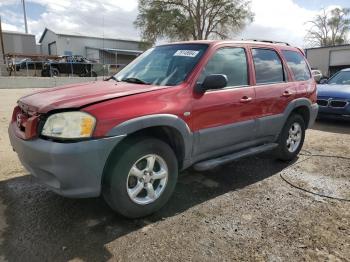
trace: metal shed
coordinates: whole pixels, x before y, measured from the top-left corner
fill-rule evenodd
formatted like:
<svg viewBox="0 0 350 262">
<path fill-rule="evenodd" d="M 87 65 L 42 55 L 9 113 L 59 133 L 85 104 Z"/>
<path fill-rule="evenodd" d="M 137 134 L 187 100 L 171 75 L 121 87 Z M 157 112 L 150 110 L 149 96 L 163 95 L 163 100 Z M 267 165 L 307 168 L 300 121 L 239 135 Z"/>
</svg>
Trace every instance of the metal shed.
<svg viewBox="0 0 350 262">
<path fill-rule="evenodd" d="M 323 47 L 306 49 L 306 56 L 313 69 L 317 69 L 321 70 L 322 74 L 326 76 L 330 76 L 342 69 L 346 68 L 350 68 L 350 44 L 345 45 L 333 46 L 327 47 Z"/>
<path fill-rule="evenodd" d="M 39 41 L 41 45 L 42 54 L 55 55 L 79 55 L 103 64 L 127 64 L 133 60 L 138 55 L 143 52 L 142 41 L 122 39 L 108 38 L 65 33 L 57 33 L 47 28 L 46 27 Z"/>
<path fill-rule="evenodd" d="M 31 34 L 27 34 L 19 32 L 9 31 L 3 31 L 4 48 L 5 54 L 10 53 L 17 53 L 36 54 L 37 52 L 36 42 L 35 39 L 35 35 Z M 1 51 L 1 41 L 0 43 L 0 53 Z"/>
</svg>

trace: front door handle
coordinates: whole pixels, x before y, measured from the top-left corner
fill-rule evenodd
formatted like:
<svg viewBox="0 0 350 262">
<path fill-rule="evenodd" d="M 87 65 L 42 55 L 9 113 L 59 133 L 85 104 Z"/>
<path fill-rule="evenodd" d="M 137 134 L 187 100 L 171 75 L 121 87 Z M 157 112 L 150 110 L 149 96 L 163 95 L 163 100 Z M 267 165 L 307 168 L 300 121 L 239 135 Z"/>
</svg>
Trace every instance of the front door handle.
<svg viewBox="0 0 350 262">
<path fill-rule="evenodd" d="M 252 101 L 252 97 L 244 96 L 240 99 L 241 104 L 242 103 L 247 103 Z"/>
</svg>

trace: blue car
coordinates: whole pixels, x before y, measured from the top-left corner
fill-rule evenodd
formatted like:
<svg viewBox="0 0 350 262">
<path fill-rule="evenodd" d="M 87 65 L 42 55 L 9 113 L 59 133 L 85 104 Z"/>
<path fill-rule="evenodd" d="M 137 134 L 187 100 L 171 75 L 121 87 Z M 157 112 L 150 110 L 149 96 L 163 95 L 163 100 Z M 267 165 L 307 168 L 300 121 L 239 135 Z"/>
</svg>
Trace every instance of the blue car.
<svg viewBox="0 0 350 262">
<path fill-rule="evenodd" d="M 340 71 L 330 78 L 331 79 L 321 81 L 321 83 L 317 87 L 317 102 L 319 106 L 319 113 L 318 117 L 321 118 L 323 117 L 341 119 L 346 119 L 350 120 L 350 68 L 348 68 Z"/>
</svg>

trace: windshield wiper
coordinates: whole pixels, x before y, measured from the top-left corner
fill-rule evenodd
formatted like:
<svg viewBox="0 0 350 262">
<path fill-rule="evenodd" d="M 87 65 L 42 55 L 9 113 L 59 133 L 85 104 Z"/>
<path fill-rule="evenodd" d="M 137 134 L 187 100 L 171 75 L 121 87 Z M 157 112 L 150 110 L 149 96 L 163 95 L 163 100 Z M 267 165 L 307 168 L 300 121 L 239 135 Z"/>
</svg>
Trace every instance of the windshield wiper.
<svg viewBox="0 0 350 262">
<path fill-rule="evenodd" d="M 118 79 L 113 75 L 105 79 L 104 80 L 104 81 L 108 81 L 112 79 L 116 81 L 117 83 L 118 81 Z"/>
<path fill-rule="evenodd" d="M 120 81 L 131 83 L 142 84 L 149 85 L 151 84 L 140 79 L 132 77 L 128 77 L 130 78 L 125 78 Z"/>
</svg>

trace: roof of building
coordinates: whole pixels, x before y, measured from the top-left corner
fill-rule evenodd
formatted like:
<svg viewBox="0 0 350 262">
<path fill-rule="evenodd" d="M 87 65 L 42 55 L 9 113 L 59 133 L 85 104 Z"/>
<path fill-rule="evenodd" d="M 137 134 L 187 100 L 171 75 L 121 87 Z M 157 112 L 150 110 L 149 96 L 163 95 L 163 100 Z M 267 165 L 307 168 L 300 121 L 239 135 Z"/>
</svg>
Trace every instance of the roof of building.
<svg viewBox="0 0 350 262">
<path fill-rule="evenodd" d="M 45 28 L 39 40 L 39 43 L 41 43 L 47 32 L 48 31 L 50 31 L 55 34 L 61 36 L 77 37 L 86 38 L 91 38 L 109 40 L 119 41 L 132 42 L 141 42 L 141 40 L 131 39 L 116 38 L 106 37 L 97 36 L 89 35 L 83 35 L 79 33 L 60 32 L 55 32 L 52 30 L 48 28 Z"/>
<path fill-rule="evenodd" d="M 326 46 L 322 47 L 318 47 L 306 48 L 305 50 L 321 49 L 330 48 L 346 47 L 349 47 L 350 49 L 350 44 L 342 44 L 342 45 Z"/>
<path fill-rule="evenodd" d="M 87 46 L 86 48 L 90 49 L 94 49 L 104 51 L 116 53 L 128 55 L 138 55 L 144 52 L 145 51 L 139 50 L 135 50 L 123 49 L 107 48 L 103 48 L 91 47 Z"/>
<path fill-rule="evenodd" d="M 30 36 L 35 37 L 35 35 L 33 34 L 27 34 L 23 32 L 13 31 L 11 31 L 3 30 L 3 33 L 6 34 L 22 35 L 26 36 Z"/>
</svg>

